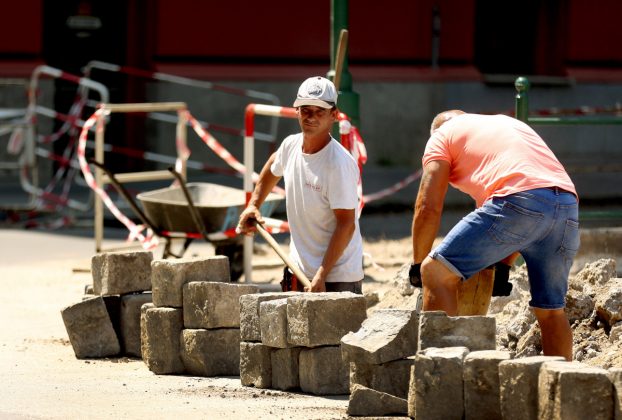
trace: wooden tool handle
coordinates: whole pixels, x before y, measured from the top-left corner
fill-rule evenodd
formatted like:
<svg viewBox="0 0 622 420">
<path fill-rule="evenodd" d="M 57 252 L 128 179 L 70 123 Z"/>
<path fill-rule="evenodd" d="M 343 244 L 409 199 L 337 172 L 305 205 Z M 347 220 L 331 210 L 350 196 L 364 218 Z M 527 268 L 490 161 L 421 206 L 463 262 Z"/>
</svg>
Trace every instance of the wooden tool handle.
<svg viewBox="0 0 622 420">
<path fill-rule="evenodd" d="M 348 38 L 348 30 L 342 29 L 340 33 L 336 54 L 335 67 L 335 72 L 333 80 L 337 92 L 339 92 L 339 89 L 344 60 L 347 46 Z"/>
<path fill-rule="evenodd" d="M 306 287 L 311 287 L 311 283 L 307 277 L 289 257 L 283 250 L 276 241 L 265 229 L 259 222 L 255 224 L 257 230 L 261 235 L 268 243 L 277 253 L 293 273 L 300 282 Z"/>
</svg>

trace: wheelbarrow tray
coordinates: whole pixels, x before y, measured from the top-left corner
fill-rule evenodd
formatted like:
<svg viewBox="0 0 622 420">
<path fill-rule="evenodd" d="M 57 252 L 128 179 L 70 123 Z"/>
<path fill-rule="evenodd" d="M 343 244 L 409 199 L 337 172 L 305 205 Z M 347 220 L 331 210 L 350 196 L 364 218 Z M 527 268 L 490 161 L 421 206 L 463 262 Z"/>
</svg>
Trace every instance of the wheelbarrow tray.
<svg viewBox="0 0 622 420">
<path fill-rule="evenodd" d="M 204 225 L 207 233 L 222 232 L 236 227 L 240 214 L 245 207 L 245 198 L 246 194 L 243 190 L 211 183 L 187 183 L 186 187 Z M 137 199 L 141 202 L 144 212 L 155 227 L 164 231 L 177 232 L 197 232 L 198 228 L 194 222 L 190 207 L 181 187 L 177 186 L 150 191 L 138 194 Z M 284 198 L 271 192 L 260 209 L 263 216 L 269 216 Z"/>
</svg>

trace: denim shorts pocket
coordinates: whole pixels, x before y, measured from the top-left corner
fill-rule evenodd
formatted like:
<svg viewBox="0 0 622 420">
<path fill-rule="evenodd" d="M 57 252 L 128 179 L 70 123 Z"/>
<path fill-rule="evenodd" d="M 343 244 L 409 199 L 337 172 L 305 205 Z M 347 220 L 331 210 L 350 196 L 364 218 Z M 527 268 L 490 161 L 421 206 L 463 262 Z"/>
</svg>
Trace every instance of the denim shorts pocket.
<svg viewBox="0 0 622 420">
<path fill-rule="evenodd" d="M 565 257 L 569 259 L 573 259 L 579 249 L 580 243 L 579 223 L 576 221 L 568 219 L 566 221 L 563 238 L 560 246 L 559 251 Z"/>
<path fill-rule="evenodd" d="M 490 226 L 489 233 L 493 239 L 500 244 L 520 244 L 529 238 L 544 217 L 542 213 L 524 208 L 506 201 L 504 202 L 500 211 L 495 218 L 495 222 Z"/>
</svg>

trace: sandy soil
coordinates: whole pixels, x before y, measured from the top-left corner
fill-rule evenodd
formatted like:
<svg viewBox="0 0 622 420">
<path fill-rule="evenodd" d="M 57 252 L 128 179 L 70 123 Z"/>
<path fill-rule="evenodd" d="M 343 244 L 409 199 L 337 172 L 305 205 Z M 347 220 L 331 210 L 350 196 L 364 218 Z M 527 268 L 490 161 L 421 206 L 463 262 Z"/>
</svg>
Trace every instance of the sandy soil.
<svg viewBox="0 0 622 420">
<path fill-rule="evenodd" d="M 3 251 L 0 255 L 0 317 L 3 321 L 0 338 L 0 419 L 61 418 L 119 418 L 144 419 L 182 417 L 186 418 L 327 419 L 346 418 L 348 396 L 323 397 L 242 387 L 238 377 L 209 378 L 174 375 L 154 375 L 140 359 L 120 358 L 88 360 L 76 359 L 66 333 L 60 313 L 61 309 L 81 300 L 86 285 L 91 283 L 89 268 L 94 246 L 92 238 L 28 231 L 0 230 L 0 240 Z M 414 301 L 400 293 L 399 269 L 411 259 L 410 236 L 388 238 L 381 236 L 364 241 L 365 273 L 364 292 L 379 302 L 370 310 L 385 307 L 414 307 Z M 274 285 L 280 280 L 282 264 L 275 253 L 264 243 L 257 243 L 254 259 L 254 282 Z M 608 365 L 622 365 L 619 342 L 603 347 L 610 340 L 604 337 L 598 349 L 603 354 L 615 348 L 616 356 Z M 210 244 L 192 244 L 188 255 L 212 255 L 214 250 Z M 121 244 L 115 240 L 104 243 L 106 247 Z M 162 251 L 156 250 L 153 254 L 159 257 Z"/>
</svg>

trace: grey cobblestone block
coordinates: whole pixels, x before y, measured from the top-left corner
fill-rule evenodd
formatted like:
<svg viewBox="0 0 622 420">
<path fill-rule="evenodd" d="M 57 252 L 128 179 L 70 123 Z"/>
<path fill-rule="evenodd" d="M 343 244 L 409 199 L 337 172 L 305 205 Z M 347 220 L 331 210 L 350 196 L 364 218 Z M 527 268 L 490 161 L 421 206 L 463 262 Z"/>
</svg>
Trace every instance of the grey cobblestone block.
<svg viewBox="0 0 622 420">
<path fill-rule="evenodd" d="M 140 328 L 141 312 L 142 305 L 152 302 L 152 296 L 150 292 L 143 292 L 145 293 L 132 294 L 121 296 L 120 313 L 120 338 L 122 345 L 123 353 L 129 356 L 141 357 L 141 332 Z"/>
<path fill-rule="evenodd" d="M 325 292 L 323 293 L 305 293 L 294 296 L 288 298 L 287 307 L 288 331 L 288 341 L 290 345 L 306 347 L 314 347 L 326 345 L 339 345 L 342 337 L 349 332 L 358 330 L 366 317 L 366 301 L 364 296 L 348 292 Z"/>
<path fill-rule="evenodd" d="M 299 369 L 300 387 L 303 392 L 311 393 L 317 395 L 336 395 L 349 393 L 349 368 L 348 363 L 341 360 L 341 351 L 339 346 L 322 346 L 324 347 L 306 348 L 301 350 L 299 360 Z"/>
<path fill-rule="evenodd" d="M 259 293 L 259 287 L 254 285 L 239 284 L 216 282 L 190 282 L 183 285 L 183 304 L 184 324 L 185 328 L 195 329 L 240 328 L 240 299 L 241 295 Z"/>
<path fill-rule="evenodd" d="M 230 275 L 228 258 L 225 256 L 213 256 L 204 258 L 185 258 L 174 260 L 155 260 L 151 263 L 152 273 L 152 280 L 153 302 L 157 307 L 174 307 L 181 308 L 183 304 L 183 288 L 184 284 L 196 281 L 197 282 L 205 281 L 210 282 L 230 282 Z"/>
<path fill-rule="evenodd" d="M 388 309 L 382 309 L 377 311 L 363 322 L 359 330 L 347 334 L 341 340 L 342 356 L 344 360 L 358 363 L 379 364 L 401 359 L 416 354 L 417 348 L 419 316 L 414 310 Z"/>
<path fill-rule="evenodd" d="M 231 328 L 223 328 L 214 330 L 198 329 L 184 329 L 180 335 L 181 356 L 186 372 L 193 375 L 209 377 L 218 376 L 236 376 L 240 374 L 240 340 L 239 329 Z"/>
<path fill-rule="evenodd" d="M 137 252 L 111 252 L 99 254 L 92 257 L 91 264 L 91 270 L 93 278 L 93 290 L 96 295 L 120 295 L 135 292 L 151 291 L 151 263 L 153 259 L 153 254 L 148 251 L 139 251 Z"/>
<path fill-rule="evenodd" d="M 104 301 L 102 297 L 93 297 L 62 309 L 61 314 L 68 336 L 76 357 L 80 359 L 87 358 L 94 358 L 112 356 L 119 354 L 120 350 L 120 344 L 109 317 Z"/>
<path fill-rule="evenodd" d="M 141 309 L 141 352 L 143 360 L 149 369 L 156 374 L 178 374 L 184 372 L 184 368 L 180 354 L 180 335 L 183 328 L 182 314 L 182 310 L 177 308 L 155 307 L 150 307 L 150 304 L 145 304 Z"/>
</svg>

